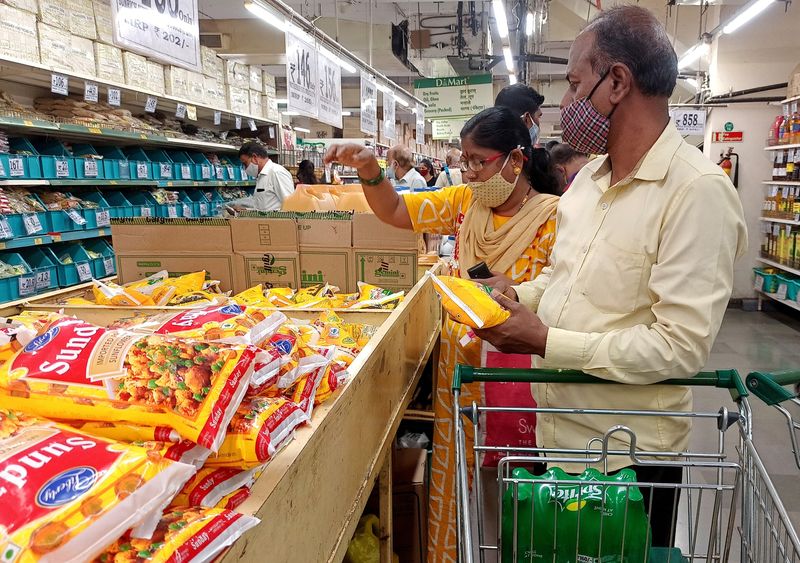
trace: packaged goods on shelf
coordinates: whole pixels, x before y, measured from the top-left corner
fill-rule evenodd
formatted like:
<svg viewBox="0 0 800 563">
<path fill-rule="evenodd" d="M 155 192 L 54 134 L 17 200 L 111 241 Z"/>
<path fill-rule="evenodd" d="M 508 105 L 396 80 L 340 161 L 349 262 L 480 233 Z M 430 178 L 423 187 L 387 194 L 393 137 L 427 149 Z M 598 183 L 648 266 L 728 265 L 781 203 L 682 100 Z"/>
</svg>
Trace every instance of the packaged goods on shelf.
<svg viewBox="0 0 800 563">
<path fill-rule="evenodd" d="M 122 50 L 116 47 L 95 41 L 94 47 L 95 51 L 96 69 L 96 76 L 102 80 L 120 83 L 124 83 L 125 77 L 122 53 Z"/>
<path fill-rule="evenodd" d="M 198 72 L 187 71 L 187 96 L 193 103 L 202 104 L 207 104 L 205 92 L 204 76 Z"/>
<path fill-rule="evenodd" d="M 227 108 L 228 106 L 226 95 L 226 89 L 222 79 L 208 76 L 204 76 L 204 90 L 206 102 L 211 106 L 217 108 Z"/>
<path fill-rule="evenodd" d="M 256 475 L 260 473 L 260 467 L 248 470 L 242 470 L 214 467 L 206 467 L 198 471 L 185 485 L 171 503 L 169 508 L 193 507 L 216 508 L 225 497 L 242 488 L 249 488 L 253 485 Z"/>
<path fill-rule="evenodd" d="M 0 279 L 6 279 L 12 277 L 23 275 L 27 273 L 27 269 L 22 265 L 17 265 L 9 264 L 0 260 Z"/>
<path fill-rule="evenodd" d="M 95 21 L 95 16 L 93 4 L 93 0 L 69 0 L 64 2 L 69 12 L 69 29 L 72 34 L 88 39 L 93 40 L 97 40 L 97 31 Z"/>
<path fill-rule="evenodd" d="M 156 62 L 148 60 L 146 61 L 147 71 L 147 89 L 158 94 L 165 94 L 165 80 L 164 65 Z"/>
<path fill-rule="evenodd" d="M 35 195 L 26 189 L 17 187 L 18 188 L 0 188 L 0 213 L 5 215 L 12 214 L 37 213 L 45 211 L 45 208 Z"/>
<path fill-rule="evenodd" d="M 38 0 L 2 0 L 0 4 L 6 4 L 12 7 L 26 11 L 34 14 L 38 14 Z"/>
<path fill-rule="evenodd" d="M 277 99 L 275 96 L 264 95 L 262 98 L 262 107 L 265 113 L 265 117 L 272 120 L 278 121 L 280 117 L 280 113 L 278 108 Z"/>
<path fill-rule="evenodd" d="M 761 257 L 774 261 L 791 268 L 800 268 L 800 227 L 778 223 L 772 223 L 766 222 L 763 228 L 761 247 Z"/>
<path fill-rule="evenodd" d="M 259 93 L 263 93 L 264 87 L 264 80 L 263 71 L 260 66 L 252 65 L 249 68 L 249 88 Z"/>
<path fill-rule="evenodd" d="M 36 118 L 38 113 L 33 107 L 25 106 L 17 102 L 8 94 L 0 89 L 0 113 L 7 114 L 18 114 L 29 115 Z"/>
<path fill-rule="evenodd" d="M 110 0 L 93 0 L 93 6 L 95 18 L 95 24 L 97 35 L 97 40 L 107 44 L 113 44 L 113 32 L 114 26 L 113 15 Z"/>
<path fill-rule="evenodd" d="M 63 29 L 57 28 L 39 21 L 37 26 L 39 38 L 39 47 L 41 63 L 50 66 L 57 70 L 67 71 L 71 69 L 70 58 L 71 46 L 69 34 L 65 33 Z"/>
<path fill-rule="evenodd" d="M 264 106 L 263 108 L 262 100 L 263 96 L 260 92 L 253 90 L 249 90 L 249 100 L 250 114 L 257 117 L 265 117 Z"/>
<path fill-rule="evenodd" d="M 73 35 L 70 39 L 69 65 L 72 71 L 78 74 L 91 77 L 96 75 L 96 64 L 93 43 L 90 39 L 88 39 Z"/>
<path fill-rule="evenodd" d="M 202 73 L 206 76 L 209 77 L 224 81 L 224 77 L 225 67 L 222 59 L 219 57 L 214 49 L 205 46 L 201 46 Z"/>
<path fill-rule="evenodd" d="M 0 3 L 0 55 L 17 58 L 36 63 L 40 63 L 39 45 L 36 15 Z"/>
<path fill-rule="evenodd" d="M 250 114 L 249 94 L 247 89 L 229 85 L 226 87 L 227 93 L 227 99 L 229 111 L 239 114 Z"/>
<path fill-rule="evenodd" d="M 6 132 L 0 130 L 0 153 L 9 153 L 9 142 L 8 137 Z M 2 92 L 0 92 L 0 111 L 2 111 Z"/>
<path fill-rule="evenodd" d="M 186 98 L 188 95 L 188 70 L 171 65 L 164 68 L 165 74 L 165 91 L 167 95 L 182 98 Z"/>
<path fill-rule="evenodd" d="M 147 61 L 144 57 L 128 51 L 123 51 L 122 56 L 125 80 L 126 84 L 134 88 L 141 89 L 146 89 L 148 85 L 148 74 Z"/>
<path fill-rule="evenodd" d="M 68 9 L 68 3 L 63 0 L 38 0 L 39 8 L 39 19 L 46 24 L 61 28 L 63 30 L 69 31 L 70 19 L 70 15 Z"/>
<path fill-rule="evenodd" d="M 226 86 L 234 86 L 241 89 L 248 89 L 250 82 L 249 65 L 244 64 L 236 61 L 226 59 L 224 62 L 224 73 Z"/>
<path fill-rule="evenodd" d="M 98 103 L 86 102 L 81 99 L 73 98 L 37 98 L 34 102 L 37 111 L 55 117 L 89 125 L 104 124 L 120 128 L 131 128 L 151 131 L 154 128 L 138 118 L 132 116 L 129 110 L 114 107 L 104 103 Z"/>
<path fill-rule="evenodd" d="M 264 92 L 266 93 L 270 92 L 270 91 L 274 93 L 276 89 L 275 77 L 264 71 L 263 74 Z"/>
</svg>

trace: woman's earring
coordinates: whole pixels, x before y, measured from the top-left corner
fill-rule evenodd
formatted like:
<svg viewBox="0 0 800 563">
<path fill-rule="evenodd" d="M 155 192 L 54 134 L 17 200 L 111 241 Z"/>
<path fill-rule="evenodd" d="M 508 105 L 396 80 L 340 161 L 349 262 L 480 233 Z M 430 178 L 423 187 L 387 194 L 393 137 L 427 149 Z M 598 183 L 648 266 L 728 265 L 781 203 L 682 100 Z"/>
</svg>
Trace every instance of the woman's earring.
<svg viewBox="0 0 800 563">
<path fill-rule="evenodd" d="M 516 176 L 519 176 L 521 172 L 521 168 L 517 166 L 513 168 L 513 171 Z"/>
</svg>

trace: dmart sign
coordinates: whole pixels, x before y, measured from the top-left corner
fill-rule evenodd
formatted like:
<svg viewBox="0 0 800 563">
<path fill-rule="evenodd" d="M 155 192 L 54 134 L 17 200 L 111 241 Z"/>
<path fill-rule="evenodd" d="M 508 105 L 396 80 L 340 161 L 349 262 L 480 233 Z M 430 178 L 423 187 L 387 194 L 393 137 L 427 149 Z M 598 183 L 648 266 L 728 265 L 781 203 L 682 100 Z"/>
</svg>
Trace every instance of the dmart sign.
<svg viewBox="0 0 800 563">
<path fill-rule="evenodd" d="M 468 118 L 493 105 L 492 75 L 478 75 L 476 76 L 439 78 L 416 80 L 414 84 L 415 88 L 415 95 L 424 101 L 428 106 L 425 110 L 425 118 L 433 120 L 460 118 Z"/>
</svg>

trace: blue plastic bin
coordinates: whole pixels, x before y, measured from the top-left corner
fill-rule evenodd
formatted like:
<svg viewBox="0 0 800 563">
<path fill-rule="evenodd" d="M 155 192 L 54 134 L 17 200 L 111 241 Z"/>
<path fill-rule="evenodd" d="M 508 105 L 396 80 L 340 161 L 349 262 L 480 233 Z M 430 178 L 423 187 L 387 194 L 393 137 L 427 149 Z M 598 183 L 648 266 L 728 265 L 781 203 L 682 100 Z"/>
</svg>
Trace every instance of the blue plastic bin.
<svg viewBox="0 0 800 563">
<path fill-rule="evenodd" d="M 101 279 L 110 276 L 115 275 L 116 271 L 115 255 L 112 249 L 104 239 L 95 239 L 90 241 L 84 241 L 83 246 L 84 250 L 97 253 L 101 257 L 97 258 L 90 258 L 93 274 L 96 279 Z"/>
<path fill-rule="evenodd" d="M 159 180 L 171 180 L 175 178 L 174 164 L 164 150 L 156 149 L 145 149 L 145 153 L 150 161 L 151 161 L 152 173 L 153 178 Z"/>
<path fill-rule="evenodd" d="M 0 179 L 13 180 L 36 179 L 42 179 L 42 174 L 40 156 L 34 156 L 11 154 L 0 154 L 0 167 L 3 167 L 0 171 Z"/>
<path fill-rule="evenodd" d="M 52 254 L 57 270 L 59 287 L 63 288 L 90 281 L 94 275 L 91 265 L 91 260 L 80 244 L 71 243 L 53 245 L 48 249 Z M 71 263 L 65 263 L 65 257 L 71 258 Z"/>
<path fill-rule="evenodd" d="M 128 160 L 130 176 L 130 180 L 151 180 L 155 178 L 151 164 L 148 157 L 142 149 L 135 147 L 128 147 L 123 150 L 125 155 Z"/>
<path fill-rule="evenodd" d="M 6 302 L 19 299 L 24 296 L 30 296 L 36 294 L 35 285 L 35 277 L 30 268 L 20 254 L 16 253 L 2 253 L 0 256 L 0 261 L 13 266 L 21 266 L 25 269 L 25 274 L 12 276 L 0 279 L 0 301 Z"/>
<path fill-rule="evenodd" d="M 20 250 L 20 254 L 26 262 L 33 273 L 36 277 L 36 293 L 42 293 L 59 288 L 57 268 L 51 253 L 47 253 L 41 249 L 36 247 Z"/>
<path fill-rule="evenodd" d="M 119 148 L 110 146 L 99 146 L 98 153 L 103 156 L 103 172 L 106 179 L 131 179 L 131 168 L 127 157 Z"/>
<path fill-rule="evenodd" d="M 211 206 L 205 196 L 204 192 L 198 189 L 186 189 L 185 193 L 189 200 L 193 203 L 194 215 L 196 217 L 207 217 L 211 216 L 210 210 Z"/>
<path fill-rule="evenodd" d="M 182 151 L 171 151 L 167 154 L 172 162 L 173 162 L 174 172 L 173 176 L 175 180 L 188 181 L 199 180 L 196 167 L 189 155 Z"/>
<path fill-rule="evenodd" d="M 86 221 L 86 229 L 93 229 L 107 227 L 111 225 L 106 220 L 106 215 L 108 220 L 111 218 L 110 205 L 99 191 L 88 191 L 75 195 L 83 200 L 93 202 L 98 204 L 99 208 L 83 208 L 81 211 L 82 215 Z"/>
<path fill-rule="evenodd" d="M 103 191 L 103 195 L 109 205 L 110 214 L 112 219 L 117 218 L 130 218 L 134 217 L 134 207 L 122 191 L 115 190 Z"/>
<path fill-rule="evenodd" d="M 148 192 L 141 191 L 126 192 L 126 197 L 131 203 L 133 207 L 133 217 L 141 217 L 145 218 L 152 217 L 156 217 L 156 202 Z"/>
</svg>

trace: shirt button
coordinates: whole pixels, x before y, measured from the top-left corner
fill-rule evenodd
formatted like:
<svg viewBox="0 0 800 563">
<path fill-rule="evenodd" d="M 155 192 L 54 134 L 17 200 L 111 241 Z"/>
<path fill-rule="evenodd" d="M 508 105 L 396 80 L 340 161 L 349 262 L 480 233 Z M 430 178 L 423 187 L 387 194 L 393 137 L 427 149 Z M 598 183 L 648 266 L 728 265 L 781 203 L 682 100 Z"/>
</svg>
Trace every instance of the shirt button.
<svg viewBox="0 0 800 563">
<path fill-rule="evenodd" d="M 606 210 L 608 209 L 608 205 L 607 203 L 603 203 L 601 206 L 601 209 L 605 211 Z"/>
</svg>

